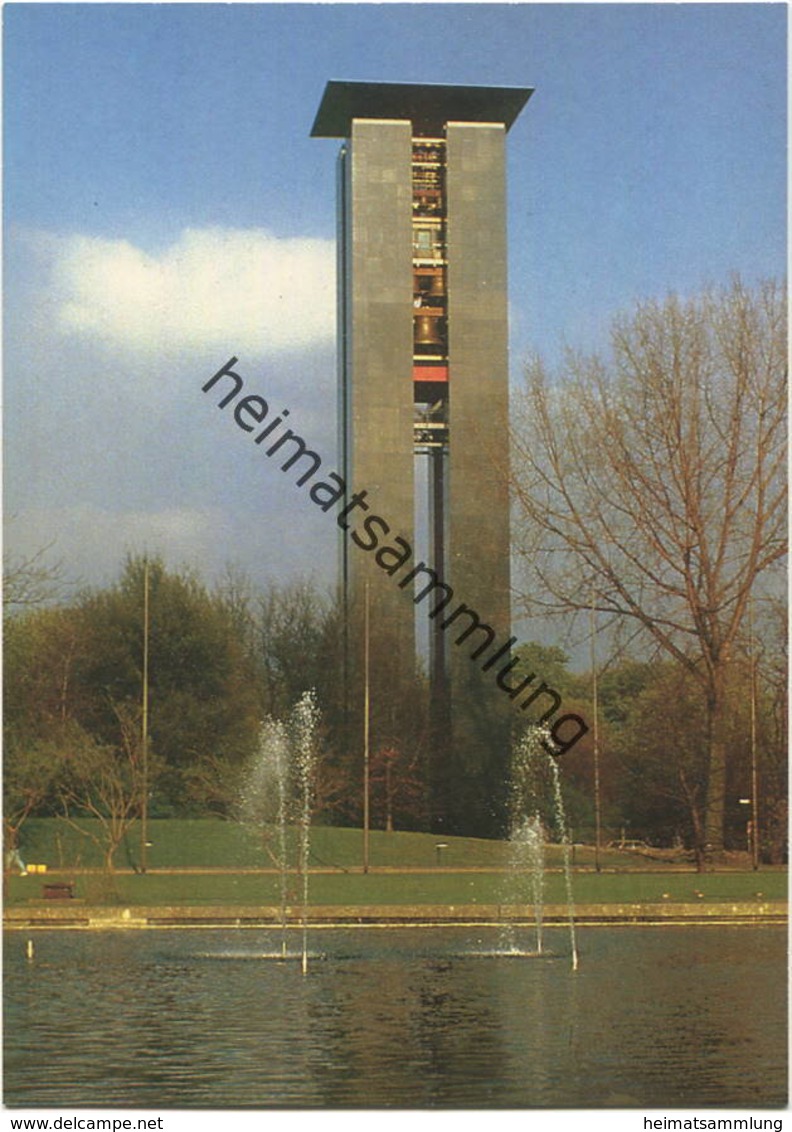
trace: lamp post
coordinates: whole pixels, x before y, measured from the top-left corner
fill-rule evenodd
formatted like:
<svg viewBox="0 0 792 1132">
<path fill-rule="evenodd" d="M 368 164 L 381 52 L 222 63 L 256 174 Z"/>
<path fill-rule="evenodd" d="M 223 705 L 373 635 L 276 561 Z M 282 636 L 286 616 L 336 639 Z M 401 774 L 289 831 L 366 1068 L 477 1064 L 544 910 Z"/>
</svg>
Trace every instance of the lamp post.
<svg viewBox="0 0 792 1132">
<path fill-rule="evenodd" d="M 364 595 L 364 718 L 363 722 L 364 732 L 363 754 L 364 759 L 363 804 L 363 872 L 368 874 L 370 859 L 369 835 L 370 829 L 370 643 L 369 620 L 369 585 L 366 581 Z"/>
<path fill-rule="evenodd" d="M 596 660 L 596 618 L 593 592 L 592 591 L 590 610 L 590 647 L 592 678 L 592 702 L 594 777 L 595 821 L 595 871 L 600 872 L 601 824 L 600 778 L 599 751 L 598 704 L 598 680 Z"/>
<path fill-rule="evenodd" d="M 750 599 L 748 608 L 749 622 L 750 669 L 751 689 L 750 699 L 751 741 L 751 849 L 752 871 L 758 871 L 759 867 L 758 786 L 757 749 L 757 684 L 756 677 L 757 673 L 753 617 L 753 601 Z"/>
<path fill-rule="evenodd" d="M 147 557 L 144 561 L 143 588 L 143 642 L 142 687 L 141 746 L 141 773 L 142 783 L 140 869 L 142 874 L 147 871 L 148 823 L 148 673 L 149 651 L 149 563 Z"/>
</svg>

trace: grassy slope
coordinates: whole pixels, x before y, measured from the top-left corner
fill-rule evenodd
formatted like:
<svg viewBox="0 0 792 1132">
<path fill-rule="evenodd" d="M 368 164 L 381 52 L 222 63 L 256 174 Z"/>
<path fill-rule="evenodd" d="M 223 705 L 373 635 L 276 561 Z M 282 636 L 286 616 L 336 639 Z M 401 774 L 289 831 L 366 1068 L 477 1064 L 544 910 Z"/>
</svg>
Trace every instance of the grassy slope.
<svg viewBox="0 0 792 1132">
<path fill-rule="evenodd" d="M 54 820 L 30 821 L 21 847 L 27 863 L 46 863 L 53 880 L 63 879 L 62 872 L 75 882 L 77 896 L 90 903 L 155 904 L 279 904 L 281 880 L 277 874 L 249 875 L 235 870 L 271 867 L 277 840 L 274 831 L 250 830 L 232 823 L 209 820 L 152 821 L 150 827 L 149 868 L 230 870 L 224 874 L 187 873 L 132 875 L 126 871 L 112 878 L 94 874 L 81 875 L 78 870 L 98 866 L 102 859 L 92 841 Z M 531 901 L 530 886 L 510 886 L 495 872 L 460 872 L 464 869 L 498 870 L 506 864 L 507 847 L 499 842 L 446 837 L 441 866 L 437 867 L 436 835 L 371 831 L 371 868 L 432 870 L 428 872 L 347 873 L 340 870 L 360 867 L 362 856 L 361 831 L 323 827 L 311 831 L 311 868 L 334 867 L 335 873 L 314 873 L 310 881 L 311 901 L 317 904 L 395 904 L 416 903 L 487 904 Z M 658 863 L 636 855 L 610 851 L 602 854 L 602 866 L 620 872 L 576 872 L 573 894 L 578 904 L 624 902 L 776 900 L 786 899 L 786 873 L 781 871 L 755 873 L 732 871 L 697 876 L 693 871 L 667 872 Z M 11 903 L 39 902 L 47 876 L 9 877 L 7 900 Z M 565 903 L 562 875 L 552 872 L 546 879 L 546 903 Z M 133 829 L 126 852 L 119 849 L 117 864 L 121 869 L 139 858 L 139 831 Z M 289 901 L 299 902 L 298 877 L 288 879 Z M 561 866 L 561 850 L 548 846 L 548 866 Z M 591 864 L 591 851 L 576 849 L 577 864 Z"/>
<path fill-rule="evenodd" d="M 174 819 L 150 821 L 148 862 L 149 868 L 269 868 L 279 851 L 277 831 L 271 827 L 253 827 L 212 819 Z M 31 819 L 23 829 L 22 854 L 26 862 L 44 862 L 51 868 L 98 868 L 102 862 L 101 853 L 90 837 L 81 835 L 58 819 Z M 375 866 L 430 867 L 436 863 L 438 837 L 429 834 L 371 831 L 371 864 Z M 311 865 L 345 868 L 360 865 L 362 857 L 362 834 L 360 830 L 318 826 L 311 830 Z M 448 848 L 442 851 L 444 862 L 459 867 L 500 867 L 506 860 L 504 843 L 464 838 L 444 838 Z M 116 855 L 116 867 L 125 868 L 140 860 L 140 828 L 135 824 Z M 296 857 L 296 834 L 289 830 L 289 856 Z M 84 821 L 83 828 L 96 830 L 96 822 Z"/>
</svg>

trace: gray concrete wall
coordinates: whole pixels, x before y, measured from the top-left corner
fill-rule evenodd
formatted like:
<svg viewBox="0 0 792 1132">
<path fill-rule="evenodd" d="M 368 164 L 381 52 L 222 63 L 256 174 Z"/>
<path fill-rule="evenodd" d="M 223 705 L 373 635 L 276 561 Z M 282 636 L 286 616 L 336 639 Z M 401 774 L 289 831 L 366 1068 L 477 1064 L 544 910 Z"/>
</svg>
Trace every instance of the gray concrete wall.
<svg viewBox="0 0 792 1132">
<path fill-rule="evenodd" d="M 347 157 L 346 218 L 347 258 L 349 269 L 346 310 L 346 401 L 348 409 L 348 472 L 351 489 L 368 491 L 369 515 L 378 514 L 391 526 L 391 533 L 414 543 L 414 489 L 412 356 L 412 233 L 411 126 L 409 122 L 355 119 Z M 370 585 L 372 688 L 413 679 L 415 646 L 414 619 L 410 597 L 375 562 L 376 551 L 365 551 L 352 544 L 347 549 L 353 611 L 350 626 L 354 653 L 360 658 L 360 613 L 363 582 L 368 579 Z M 358 509 L 350 519 L 359 528 L 366 514 Z M 392 543 L 394 539 L 378 530 L 381 545 Z"/>
<path fill-rule="evenodd" d="M 447 128 L 448 290 L 450 377 L 449 530 L 450 579 L 457 597 L 473 608 L 498 634 L 490 655 L 510 636 L 510 540 L 508 478 L 508 319 L 504 126 L 449 123 Z M 486 653 L 474 664 L 469 655 L 485 637 L 478 633 L 462 645 L 451 645 L 453 744 L 460 782 L 466 781 L 469 805 L 477 793 L 498 792 L 505 781 L 508 752 L 509 700 L 494 687 L 494 673 L 479 675 Z M 482 802 L 482 822 L 488 806 L 495 811 L 504 804 L 502 795 Z"/>
<path fill-rule="evenodd" d="M 508 455 L 508 318 L 504 140 L 504 127 L 449 124 L 447 132 L 448 261 L 450 384 L 450 524 L 452 584 L 507 637 L 510 621 L 509 516 L 506 472 Z"/>
</svg>

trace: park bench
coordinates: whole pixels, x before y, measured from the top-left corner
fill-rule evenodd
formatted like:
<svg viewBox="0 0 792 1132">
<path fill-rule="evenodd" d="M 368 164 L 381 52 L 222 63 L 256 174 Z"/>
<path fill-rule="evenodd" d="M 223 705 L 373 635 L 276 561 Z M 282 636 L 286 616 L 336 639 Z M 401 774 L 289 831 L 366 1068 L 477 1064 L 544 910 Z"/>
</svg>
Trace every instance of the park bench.
<svg viewBox="0 0 792 1132">
<path fill-rule="evenodd" d="M 45 899 L 74 899 L 74 885 L 70 883 L 57 882 L 59 883 L 48 883 L 43 885 L 43 895 Z"/>
</svg>

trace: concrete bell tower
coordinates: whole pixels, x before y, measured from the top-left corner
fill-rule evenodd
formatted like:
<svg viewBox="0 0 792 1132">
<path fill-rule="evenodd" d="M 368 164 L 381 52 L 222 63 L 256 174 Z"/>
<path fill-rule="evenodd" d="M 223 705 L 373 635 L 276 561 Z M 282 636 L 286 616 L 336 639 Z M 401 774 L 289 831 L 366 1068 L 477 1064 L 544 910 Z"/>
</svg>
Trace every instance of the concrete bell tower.
<svg viewBox="0 0 792 1132">
<path fill-rule="evenodd" d="M 503 807 L 508 746 L 508 719 L 473 660 L 510 634 L 510 541 L 508 479 L 508 350 L 505 135 L 533 92 L 528 89 L 331 81 L 327 85 L 313 126 L 312 136 L 343 139 L 338 165 L 339 422 L 341 474 L 349 488 L 364 489 L 379 526 L 368 515 L 369 535 L 378 545 L 344 535 L 341 548 L 341 573 L 348 628 L 350 682 L 359 679 L 362 593 L 369 592 L 371 686 L 393 694 L 392 719 L 385 713 L 380 728 L 397 732 L 405 708 L 398 691 L 414 674 L 416 604 L 430 617 L 430 790 L 433 827 L 437 832 L 495 834 Z M 416 458 L 426 461 L 428 545 L 422 570 L 408 574 L 415 561 L 397 566 L 401 544 L 415 547 Z"/>
</svg>

